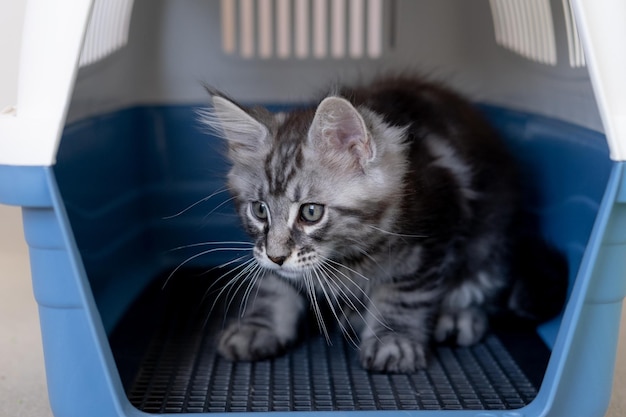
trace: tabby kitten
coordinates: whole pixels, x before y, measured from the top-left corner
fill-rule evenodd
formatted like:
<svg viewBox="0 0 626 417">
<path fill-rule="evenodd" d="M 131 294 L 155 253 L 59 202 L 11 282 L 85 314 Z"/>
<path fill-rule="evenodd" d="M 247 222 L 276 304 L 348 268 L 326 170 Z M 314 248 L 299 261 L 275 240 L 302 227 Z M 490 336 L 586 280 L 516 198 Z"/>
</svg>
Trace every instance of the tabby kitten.
<svg viewBox="0 0 626 417">
<path fill-rule="evenodd" d="M 466 346 L 479 342 L 488 329 L 489 315 L 503 310 L 538 321 L 558 313 L 564 300 L 566 274 L 561 265 L 548 272 L 515 258 L 522 248 L 518 243 L 519 195 L 514 163 L 497 136 L 474 108 L 456 94 L 439 85 L 419 79 L 388 78 L 360 88 L 346 88 L 329 95 L 313 107 L 274 114 L 263 108 L 244 108 L 221 93 L 211 90 L 212 110 L 202 116 L 204 122 L 227 141 L 231 167 L 227 182 L 244 226 L 254 242 L 254 258 L 264 272 L 249 291 L 257 298 L 247 306 L 245 313 L 226 328 L 219 341 L 219 352 L 230 360 L 257 360 L 278 355 L 297 340 L 299 326 L 308 310 L 313 310 L 324 332 L 323 308 L 359 348 L 360 362 L 367 370 L 408 373 L 426 367 L 428 347 L 433 340 Z M 539 241 L 525 245 L 538 252 L 546 247 Z M 515 264 L 524 264 L 525 277 L 515 273 Z"/>
</svg>

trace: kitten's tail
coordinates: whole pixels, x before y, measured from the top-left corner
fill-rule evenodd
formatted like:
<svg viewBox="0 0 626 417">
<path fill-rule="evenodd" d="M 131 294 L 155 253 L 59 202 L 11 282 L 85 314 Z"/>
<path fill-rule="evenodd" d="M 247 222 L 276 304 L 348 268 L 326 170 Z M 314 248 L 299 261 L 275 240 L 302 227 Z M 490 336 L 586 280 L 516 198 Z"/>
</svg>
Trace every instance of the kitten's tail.
<svg viewBox="0 0 626 417">
<path fill-rule="evenodd" d="M 568 264 L 565 256 L 538 236 L 522 236 L 513 246 L 512 261 L 513 284 L 507 300 L 508 311 L 524 321 L 535 323 L 546 321 L 558 315 L 562 310 L 566 302 L 568 286 Z"/>
</svg>

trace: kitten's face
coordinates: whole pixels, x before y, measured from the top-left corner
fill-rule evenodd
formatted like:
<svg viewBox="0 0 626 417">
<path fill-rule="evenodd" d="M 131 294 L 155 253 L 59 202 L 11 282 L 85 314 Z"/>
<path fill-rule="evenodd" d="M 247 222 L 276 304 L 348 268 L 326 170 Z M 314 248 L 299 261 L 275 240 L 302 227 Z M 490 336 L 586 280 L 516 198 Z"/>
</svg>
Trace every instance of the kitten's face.
<svg viewBox="0 0 626 417">
<path fill-rule="evenodd" d="M 310 147 L 301 139 L 282 136 L 283 141 L 275 143 L 271 151 L 260 157 L 260 163 L 255 167 L 234 165 L 229 175 L 230 188 L 236 196 L 239 214 L 248 233 L 255 241 L 254 254 L 260 265 L 290 279 L 299 279 L 302 275 L 319 268 L 329 261 L 344 258 L 359 249 L 359 238 L 365 238 L 376 230 L 366 227 L 367 216 L 374 217 L 372 210 L 372 201 L 368 201 L 364 190 L 366 182 L 361 175 L 330 168 L 318 152 Z"/>
<path fill-rule="evenodd" d="M 261 266 L 289 279 L 299 279 L 307 273 L 314 281 L 317 274 L 328 275 L 333 264 L 367 249 L 381 229 L 388 227 L 389 211 L 393 209 L 391 202 L 400 187 L 390 183 L 390 175 L 398 176 L 393 181 L 401 181 L 401 175 L 393 169 L 400 169 L 401 163 L 391 163 L 391 173 L 382 168 L 381 160 L 390 157 L 375 142 L 360 113 L 347 100 L 332 97 L 324 100 L 316 110 L 301 110 L 289 114 L 271 115 L 265 112 L 248 113 L 233 103 L 219 96 L 213 96 L 214 112 L 209 124 L 216 120 L 229 144 L 229 156 L 233 164 L 229 177 L 229 186 L 234 196 L 243 225 L 255 242 L 254 255 Z"/>
<path fill-rule="evenodd" d="M 254 255 L 261 266 L 273 270 L 283 277 L 297 279 L 307 272 L 322 264 L 324 259 L 332 255 L 334 245 L 328 229 L 331 215 L 327 204 L 314 202 L 304 203 L 282 196 L 275 198 L 266 198 L 266 201 L 250 201 L 244 204 L 243 210 L 249 228 L 255 229 L 251 234 L 255 239 Z"/>
</svg>

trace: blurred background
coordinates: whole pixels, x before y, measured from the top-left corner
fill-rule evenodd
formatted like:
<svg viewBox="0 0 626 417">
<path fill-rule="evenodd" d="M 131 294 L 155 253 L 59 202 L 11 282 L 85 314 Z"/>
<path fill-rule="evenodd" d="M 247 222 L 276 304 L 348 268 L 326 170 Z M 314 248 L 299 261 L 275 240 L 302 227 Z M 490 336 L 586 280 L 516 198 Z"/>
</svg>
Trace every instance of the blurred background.
<svg viewBox="0 0 626 417">
<path fill-rule="evenodd" d="M 49 406 L 46 387 L 43 354 L 36 303 L 32 293 L 27 249 L 22 230 L 20 208 L 7 206 L 0 204 L 0 416 L 27 417 L 46 417 L 53 416 Z M 15 104 L 17 100 L 17 80 L 19 53 L 26 0 L 0 0 L 0 110 Z"/>
</svg>

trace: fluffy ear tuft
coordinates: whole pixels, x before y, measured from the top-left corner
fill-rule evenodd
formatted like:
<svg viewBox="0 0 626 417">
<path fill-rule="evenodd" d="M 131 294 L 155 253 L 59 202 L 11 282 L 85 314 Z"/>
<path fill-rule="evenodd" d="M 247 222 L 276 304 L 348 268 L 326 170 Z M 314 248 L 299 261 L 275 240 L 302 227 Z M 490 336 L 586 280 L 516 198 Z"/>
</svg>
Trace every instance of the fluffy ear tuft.
<svg viewBox="0 0 626 417">
<path fill-rule="evenodd" d="M 200 113 L 200 121 L 209 128 L 212 132 L 225 139 L 228 143 L 230 157 L 236 162 L 247 163 L 250 159 L 257 160 L 260 152 L 264 149 L 269 133 L 267 127 L 253 117 L 241 107 L 232 101 L 216 93 L 211 93 L 212 109 Z"/>
<path fill-rule="evenodd" d="M 323 152 L 325 157 L 329 157 L 342 165 L 356 165 L 363 169 L 375 156 L 375 145 L 361 115 L 353 105 L 345 99 L 338 97 L 327 97 L 319 104 L 309 131 L 309 140 Z"/>
</svg>

